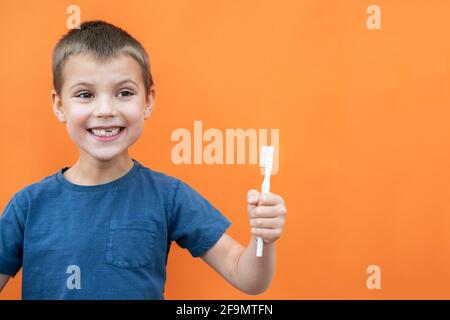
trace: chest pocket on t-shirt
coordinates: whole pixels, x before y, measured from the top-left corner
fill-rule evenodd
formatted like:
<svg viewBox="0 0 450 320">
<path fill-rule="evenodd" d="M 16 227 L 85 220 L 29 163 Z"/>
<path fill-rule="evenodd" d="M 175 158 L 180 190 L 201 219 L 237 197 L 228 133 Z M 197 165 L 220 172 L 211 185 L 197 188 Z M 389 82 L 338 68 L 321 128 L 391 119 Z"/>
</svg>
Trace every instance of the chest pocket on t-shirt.
<svg viewBox="0 0 450 320">
<path fill-rule="evenodd" d="M 107 242 L 106 259 L 106 263 L 123 268 L 138 268 L 148 265 L 152 260 L 152 253 L 155 240 L 156 226 L 150 222 L 138 220 L 129 220 L 125 221 L 111 220 Z"/>
</svg>

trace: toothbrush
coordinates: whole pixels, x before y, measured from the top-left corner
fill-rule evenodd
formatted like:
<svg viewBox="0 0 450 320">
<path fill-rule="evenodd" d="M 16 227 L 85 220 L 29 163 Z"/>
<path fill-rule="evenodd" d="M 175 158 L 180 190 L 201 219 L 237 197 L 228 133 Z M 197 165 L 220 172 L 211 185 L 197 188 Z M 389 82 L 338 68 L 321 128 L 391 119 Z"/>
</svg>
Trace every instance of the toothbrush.
<svg viewBox="0 0 450 320">
<path fill-rule="evenodd" d="M 270 190 L 270 178 L 272 170 L 273 164 L 274 146 L 262 146 L 260 153 L 260 157 L 259 166 L 264 169 L 264 179 L 262 185 L 262 193 L 268 193 Z M 263 239 L 259 237 L 257 239 L 257 247 L 256 256 L 261 257 L 263 252 Z"/>
</svg>

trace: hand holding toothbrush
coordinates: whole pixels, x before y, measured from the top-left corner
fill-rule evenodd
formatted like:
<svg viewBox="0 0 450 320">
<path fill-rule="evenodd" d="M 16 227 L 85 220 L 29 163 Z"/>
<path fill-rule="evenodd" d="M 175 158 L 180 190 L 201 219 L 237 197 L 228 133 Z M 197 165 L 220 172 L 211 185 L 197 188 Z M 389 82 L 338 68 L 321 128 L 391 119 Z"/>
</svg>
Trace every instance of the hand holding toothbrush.
<svg viewBox="0 0 450 320">
<path fill-rule="evenodd" d="M 270 176 L 272 168 L 273 154 L 273 147 L 269 147 L 263 146 L 260 157 L 260 166 L 264 168 L 265 175 L 261 193 L 253 189 L 248 192 L 248 211 L 250 222 L 252 229 L 252 236 L 256 238 L 257 242 L 257 250 L 256 254 L 258 257 L 262 256 L 263 248 L 263 243 L 271 243 L 277 240 L 281 235 L 283 231 L 285 223 L 285 218 L 287 211 L 282 197 L 276 194 L 270 192 Z"/>
</svg>

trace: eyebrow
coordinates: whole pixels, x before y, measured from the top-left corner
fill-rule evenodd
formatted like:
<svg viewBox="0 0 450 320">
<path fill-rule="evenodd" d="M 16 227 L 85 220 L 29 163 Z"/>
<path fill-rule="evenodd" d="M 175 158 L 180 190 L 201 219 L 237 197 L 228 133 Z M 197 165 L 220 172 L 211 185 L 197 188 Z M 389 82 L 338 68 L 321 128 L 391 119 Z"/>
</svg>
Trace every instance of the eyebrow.
<svg viewBox="0 0 450 320">
<path fill-rule="evenodd" d="M 124 79 L 115 84 L 115 86 L 118 86 L 123 84 L 129 82 L 133 83 L 135 86 L 139 88 L 138 84 L 134 81 L 131 79 Z M 81 81 L 83 82 L 78 82 L 71 86 L 69 89 L 70 90 L 77 86 L 83 86 L 81 85 L 88 86 L 92 86 L 92 84 L 88 82 L 85 82 Z"/>
</svg>

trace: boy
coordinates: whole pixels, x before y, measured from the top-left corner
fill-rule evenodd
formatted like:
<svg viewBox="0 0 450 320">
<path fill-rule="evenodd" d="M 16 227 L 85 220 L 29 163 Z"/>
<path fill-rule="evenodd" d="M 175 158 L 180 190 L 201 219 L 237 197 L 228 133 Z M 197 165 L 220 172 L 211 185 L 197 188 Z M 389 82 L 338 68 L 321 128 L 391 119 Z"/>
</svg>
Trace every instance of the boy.
<svg viewBox="0 0 450 320">
<path fill-rule="evenodd" d="M 164 299 L 167 259 L 172 240 L 189 250 L 193 257 L 200 257 L 235 287 L 248 294 L 259 294 L 267 289 L 272 279 L 275 263 L 275 242 L 281 235 L 284 227 L 286 211 L 283 199 L 272 193 L 261 195 L 255 189 L 248 192 L 248 211 L 252 232 L 252 239 L 246 249 L 225 233 L 231 223 L 204 198 L 184 182 L 145 167 L 128 155 L 128 148 L 140 137 L 145 119 L 149 118 L 155 102 L 155 93 L 147 55 L 141 44 L 123 30 L 101 20 L 82 23 L 79 29 L 70 30 L 58 43 L 53 52 L 53 68 L 54 88 L 52 92 L 53 110 L 59 121 L 66 124 L 69 136 L 79 149 L 79 158 L 75 164 L 17 192 L 7 205 L 0 219 L 0 291 L 9 279 L 23 267 L 22 299 Z M 263 257 L 256 257 L 256 237 L 262 237 L 265 243 Z"/>
</svg>

